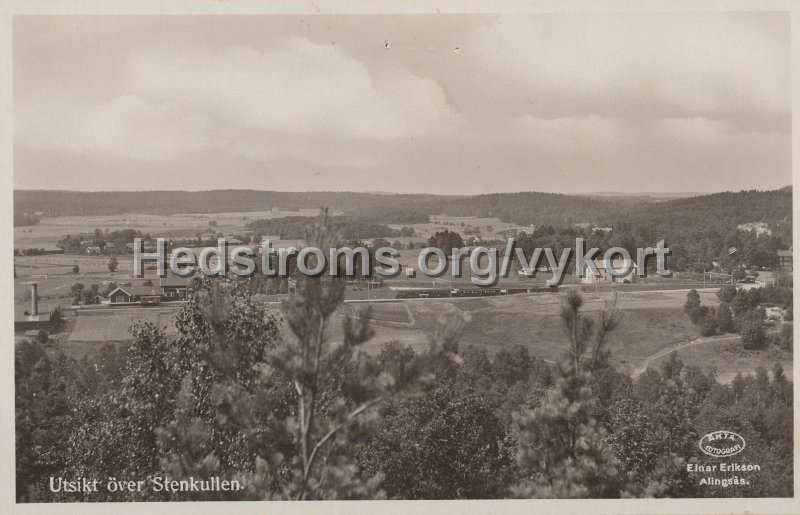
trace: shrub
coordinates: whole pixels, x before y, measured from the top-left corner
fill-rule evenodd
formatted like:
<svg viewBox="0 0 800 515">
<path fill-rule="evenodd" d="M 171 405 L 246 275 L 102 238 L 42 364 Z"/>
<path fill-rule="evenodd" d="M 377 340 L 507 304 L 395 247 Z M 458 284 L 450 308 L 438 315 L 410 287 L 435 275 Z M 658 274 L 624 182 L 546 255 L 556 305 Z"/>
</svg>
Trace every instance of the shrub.
<svg viewBox="0 0 800 515">
<path fill-rule="evenodd" d="M 717 326 L 716 314 L 713 312 L 709 312 L 700 322 L 700 328 L 702 336 L 711 336 L 716 334 L 718 325 Z"/>
<path fill-rule="evenodd" d="M 780 332 L 772 336 L 771 340 L 774 345 L 783 350 L 787 351 L 791 351 L 793 347 L 793 324 L 784 324 L 782 327 Z"/>
<path fill-rule="evenodd" d="M 720 332 L 728 333 L 735 332 L 735 327 L 731 309 L 727 303 L 723 302 L 719 306 L 716 311 L 716 321 L 717 327 Z"/>
<path fill-rule="evenodd" d="M 756 314 L 752 313 L 745 318 L 740 325 L 739 333 L 741 337 L 742 344 L 745 349 L 757 349 L 763 347 L 765 342 L 766 336 L 762 319 Z"/>
<path fill-rule="evenodd" d="M 698 304 L 698 305 L 692 308 L 689 312 L 689 316 L 692 322 L 696 324 L 700 323 L 701 321 L 709 315 L 709 309 L 707 306 L 703 306 Z"/>
<path fill-rule="evenodd" d="M 728 304 L 731 302 L 736 295 L 736 288 L 732 285 L 725 285 L 717 292 L 717 296 L 721 302 Z"/>
<path fill-rule="evenodd" d="M 748 301 L 746 295 L 736 295 L 730 303 L 730 307 L 733 313 L 737 317 L 742 316 L 749 311 L 752 307 Z"/>
<path fill-rule="evenodd" d="M 700 306 L 700 298 L 699 294 L 696 289 L 692 289 L 687 295 L 687 299 L 684 307 L 685 312 L 691 316 L 692 311 Z"/>
</svg>

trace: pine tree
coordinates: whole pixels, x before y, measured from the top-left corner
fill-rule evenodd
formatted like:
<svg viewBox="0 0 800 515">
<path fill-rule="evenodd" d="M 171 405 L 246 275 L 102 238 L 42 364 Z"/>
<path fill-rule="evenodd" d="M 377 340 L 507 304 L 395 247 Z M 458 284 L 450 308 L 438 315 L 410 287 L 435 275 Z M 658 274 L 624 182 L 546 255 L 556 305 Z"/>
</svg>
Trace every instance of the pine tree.
<svg viewBox="0 0 800 515">
<path fill-rule="evenodd" d="M 531 412 L 523 412 L 514 418 L 519 433 L 518 464 L 526 478 L 512 490 L 518 497 L 620 497 L 625 485 L 625 479 L 619 463 L 606 439 L 606 430 L 591 416 L 594 400 L 592 392 L 593 372 L 607 365 L 608 352 L 605 347 L 607 334 L 616 327 L 617 320 L 613 306 L 602 312 L 598 323 L 580 313 L 582 298 L 574 290 L 569 292 L 561 310 L 561 316 L 571 347 L 559 364 L 559 375 L 554 389 L 550 391 L 541 406 Z"/>
<path fill-rule="evenodd" d="M 355 440 L 373 428 L 378 414 L 376 409 L 383 401 L 414 390 L 426 380 L 425 362 L 415 362 L 414 366 L 402 367 L 394 373 L 381 369 L 377 360 L 357 351 L 372 335 L 367 309 L 356 318 L 345 317 L 338 339 L 333 325 L 344 298 L 344 280 L 323 275 L 317 277 L 299 277 L 295 291 L 282 305 L 283 321 L 290 332 L 276 347 L 268 348 L 259 361 L 244 368 L 232 356 L 230 348 L 246 338 L 228 338 L 214 362 L 225 371 L 211 390 L 215 414 L 219 420 L 248 434 L 247 447 L 255 458 L 251 469 L 239 475 L 247 489 L 246 498 L 323 499 L 380 498 L 379 476 L 362 478 L 353 459 Z M 162 441 L 170 444 L 176 456 L 184 456 L 167 463 L 174 473 L 211 469 L 217 456 L 195 452 L 186 440 L 196 439 L 196 446 L 206 440 L 203 428 L 182 415 L 162 432 Z M 218 336 L 236 315 L 235 307 L 221 290 L 198 300 L 202 317 Z M 324 251 L 338 245 L 341 239 L 325 211 L 309 229 L 304 242 Z M 456 321 L 433 340 L 429 351 L 432 364 L 438 357 L 453 358 L 448 350 L 463 322 Z M 252 383 L 229 379 L 255 371 Z M 181 394 L 186 403 L 197 394 L 185 386 Z"/>
<path fill-rule="evenodd" d="M 684 310 L 687 314 L 691 315 L 691 313 L 700 307 L 700 296 L 696 289 L 691 289 L 688 293 L 686 302 L 684 305 Z"/>
</svg>

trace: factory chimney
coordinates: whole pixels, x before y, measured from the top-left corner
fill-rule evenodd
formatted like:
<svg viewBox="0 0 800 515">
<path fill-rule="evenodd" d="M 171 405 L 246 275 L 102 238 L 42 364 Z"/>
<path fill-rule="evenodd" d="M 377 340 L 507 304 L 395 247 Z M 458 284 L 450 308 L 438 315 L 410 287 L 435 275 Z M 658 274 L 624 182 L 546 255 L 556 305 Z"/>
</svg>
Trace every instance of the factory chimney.
<svg viewBox="0 0 800 515">
<path fill-rule="evenodd" d="M 30 316 L 38 316 L 39 312 L 38 311 L 38 299 L 37 282 L 30 282 L 31 302 L 31 309 Z"/>
</svg>

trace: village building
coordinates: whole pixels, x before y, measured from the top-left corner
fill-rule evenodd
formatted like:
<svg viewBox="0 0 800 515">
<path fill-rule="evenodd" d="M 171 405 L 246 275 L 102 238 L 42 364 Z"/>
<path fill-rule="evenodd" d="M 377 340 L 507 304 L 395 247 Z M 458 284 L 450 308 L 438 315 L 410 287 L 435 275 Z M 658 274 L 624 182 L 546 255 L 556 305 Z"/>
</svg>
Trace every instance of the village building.
<svg viewBox="0 0 800 515">
<path fill-rule="evenodd" d="M 587 265 L 583 272 L 584 276 L 580 279 L 583 284 L 600 284 L 623 283 L 627 282 L 631 283 L 636 282 L 637 278 L 638 268 L 634 260 L 631 261 L 631 265 L 624 275 L 614 275 L 610 274 L 602 258 L 593 260 L 599 275 L 595 275 L 592 269 Z M 610 264 L 613 269 L 619 271 L 625 269 L 625 261 L 618 257 L 611 260 Z"/>
<path fill-rule="evenodd" d="M 133 303 L 146 304 L 157 304 L 161 302 L 163 295 L 163 290 L 157 286 L 119 286 L 108 294 L 111 304 Z"/>
<path fill-rule="evenodd" d="M 159 285 L 162 289 L 165 300 L 186 300 L 189 296 L 191 280 L 178 277 L 167 277 L 159 280 Z"/>
<path fill-rule="evenodd" d="M 750 222 L 750 223 L 737 224 L 737 229 L 746 232 L 753 232 L 758 235 L 766 234 L 771 236 L 772 232 L 769 228 L 768 224 L 764 222 Z"/>
<path fill-rule="evenodd" d="M 108 294 L 108 299 L 111 304 L 120 304 L 137 303 L 143 305 L 159 304 L 163 301 L 182 301 L 188 298 L 190 290 L 190 280 L 176 277 L 172 277 L 159 280 L 158 284 L 149 285 L 127 286 L 119 286 Z"/>
<path fill-rule="evenodd" d="M 785 271 L 792 272 L 793 268 L 793 257 L 792 250 L 790 249 L 788 250 L 779 250 L 777 251 L 779 270 Z"/>
</svg>

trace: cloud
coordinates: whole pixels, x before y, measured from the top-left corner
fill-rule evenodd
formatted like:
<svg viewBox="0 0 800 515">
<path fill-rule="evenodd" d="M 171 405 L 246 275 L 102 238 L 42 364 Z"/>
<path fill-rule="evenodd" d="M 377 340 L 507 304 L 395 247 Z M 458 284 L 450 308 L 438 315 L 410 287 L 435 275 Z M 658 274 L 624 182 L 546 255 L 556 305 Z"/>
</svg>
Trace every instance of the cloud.
<svg viewBox="0 0 800 515">
<path fill-rule="evenodd" d="M 153 98 L 185 103 L 195 108 L 252 128 L 284 132 L 302 136 L 321 134 L 338 137 L 373 140 L 388 140 L 427 134 L 445 119 L 456 117 L 445 100 L 446 95 L 435 82 L 414 75 L 404 68 L 392 68 L 390 75 L 375 77 L 367 66 L 333 45 L 315 45 L 302 38 L 292 37 L 281 42 L 280 48 L 265 52 L 242 46 L 233 46 L 210 52 L 188 49 L 162 49 L 137 55 L 130 64 L 129 73 L 131 88 Z"/>
<path fill-rule="evenodd" d="M 573 152 L 577 149 L 584 151 L 598 151 L 618 142 L 620 137 L 621 120 L 594 115 L 558 117 L 550 119 L 540 118 L 527 114 L 517 118 L 512 125 L 512 130 L 519 130 L 523 139 L 535 139 L 538 146 L 547 147 L 563 152 Z"/>
<path fill-rule="evenodd" d="M 295 159 L 316 166 L 346 166 L 360 169 L 380 165 L 376 144 L 404 138 L 426 137 L 460 122 L 441 87 L 432 80 L 416 76 L 400 65 L 384 66 L 377 74 L 333 46 L 315 45 L 301 38 L 288 38 L 274 50 L 264 53 L 244 46 L 230 46 L 214 51 L 172 48 L 135 53 L 126 69 L 125 93 L 97 105 L 85 100 L 76 102 L 61 96 L 35 99 L 17 107 L 17 140 L 33 147 L 112 156 L 145 161 L 171 160 L 210 151 L 257 161 Z"/>
<path fill-rule="evenodd" d="M 645 14 L 602 15 L 501 16 L 493 26 L 477 30 L 472 43 L 480 49 L 491 72 L 513 77 L 524 85 L 532 98 L 542 95 L 567 97 L 584 105 L 595 99 L 594 112 L 604 112 L 610 104 L 620 110 L 631 104 L 637 112 L 653 108 L 646 103 L 661 104 L 696 114 L 735 111 L 788 113 L 790 109 L 790 78 L 788 32 L 788 18 L 749 13 L 745 21 L 735 14 L 671 13 Z"/>
<path fill-rule="evenodd" d="M 188 112 L 173 104 L 149 103 L 135 95 L 122 95 L 102 104 L 68 106 L 55 102 L 45 102 L 24 108 L 17 112 L 15 136 L 33 147 L 61 149 L 77 153 L 97 153 L 105 155 L 121 155 L 146 161 L 172 159 L 187 153 L 201 151 L 207 142 L 204 135 L 209 131 L 210 123 L 207 117 L 197 112 Z"/>
<path fill-rule="evenodd" d="M 59 103 L 39 104 L 18 110 L 15 137 L 28 147 L 64 151 L 72 153 L 131 159 L 146 162 L 181 160 L 208 153 L 263 162 L 291 158 L 317 166 L 339 165 L 360 169 L 376 166 L 378 162 L 373 143 L 333 136 L 323 137 L 313 132 L 301 138 L 278 131 L 269 131 L 223 123 L 206 112 L 170 101 L 146 101 L 139 96 L 123 95 L 101 104 L 69 106 Z"/>
<path fill-rule="evenodd" d="M 259 17 L 244 23 L 230 19 L 169 17 L 147 25 L 129 17 L 92 18 L 73 26 L 75 20 L 35 17 L 14 33 L 15 183 L 20 187 L 97 188 L 97 176 L 131 189 L 130 177 L 154 177 L 162 184 L 219 185 L 220 178 L 239 180 L 242 187 L 300 190 L 339 189 L 463 193 L 533 189 L 568 192 L 613 189 L 628 191 L 718 189 L 783 186 L 791 180 L 789 72 L 789 17 L 780 13 L 639 13 L 582 15 L 576 14 L 495 16 L 463 17 L 330 17 L 302 30 L 286 22 L 300 18 Z M 390 50 L 383 47 L 386 36 L 394 42 Z"/>
</svg>

